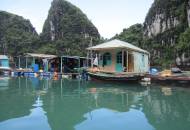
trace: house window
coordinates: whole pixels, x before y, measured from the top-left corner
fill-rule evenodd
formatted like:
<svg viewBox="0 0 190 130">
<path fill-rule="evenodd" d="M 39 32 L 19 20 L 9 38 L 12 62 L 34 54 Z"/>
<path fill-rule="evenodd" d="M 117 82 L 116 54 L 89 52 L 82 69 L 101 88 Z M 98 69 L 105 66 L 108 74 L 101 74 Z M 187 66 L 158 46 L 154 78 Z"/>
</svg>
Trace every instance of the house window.
<svg viewBox="0 0 190 130">
<path fill-rule="evenodd" d="M 111 65 L 111 54 L 107 52 L 108 53 L 104 53 L 103 58 L 103 66 L 107 65 Z"/>
<path fill-rule="evenodd" d="M 122 52 L 118 52 L 117 55 L 117 63 L 122 63 Z"/>
</svg>

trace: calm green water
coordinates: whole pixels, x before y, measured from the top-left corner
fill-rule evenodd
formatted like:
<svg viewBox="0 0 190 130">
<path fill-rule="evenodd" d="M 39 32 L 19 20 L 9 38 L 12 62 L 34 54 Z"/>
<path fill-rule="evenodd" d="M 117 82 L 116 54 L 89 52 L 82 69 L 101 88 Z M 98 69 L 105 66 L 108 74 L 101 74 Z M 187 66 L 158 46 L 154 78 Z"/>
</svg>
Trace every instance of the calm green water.
<svg viewBox="0 0 190 130">
<path fill-rule="evenodd" d="M 14 78 L 10 79 L 6 78 L 0 78 L 0 130 L 190 130 L 190 89 L 170 86 L 153 86 L 145 87 L 138 85 L 130 84 L 132 85 L 120 84 L 99 83 L 91 82 L 80 82 L 76 80 L 58 80 L 56 81 L 48 79 L 28 78 Z"/>
</svg>

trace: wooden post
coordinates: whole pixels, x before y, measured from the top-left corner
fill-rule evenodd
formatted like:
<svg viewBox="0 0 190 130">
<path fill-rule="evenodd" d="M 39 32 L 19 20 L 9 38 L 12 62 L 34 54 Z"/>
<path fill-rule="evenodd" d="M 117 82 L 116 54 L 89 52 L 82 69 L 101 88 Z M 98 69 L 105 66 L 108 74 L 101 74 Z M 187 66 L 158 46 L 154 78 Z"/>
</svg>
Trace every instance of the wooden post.
<svg viewBox="0 0 190 130">
<path fill-rule="evenodd" d="M 93 53 L 91 49 L 91 55 L 90 53 L 91 57 L 91 69 L 93 66 Z"/>
<path fill-rule="evenodd" d="M 93 52 L 94 51 L 90 50 L 90 54 L 91 62 L 91 69 L 93 66 Z M 90 47 L 92 47 L 92 38 L 91 36 Z"/>
<path fill-rule="evenodd" d="M 128 58 L 129 60 L 128 55 L 128 49 L 127 51 L 127 72 L 129 72 L 129 61 Z"/>
<path fill-rule="evenodd" d="M 122 67 L 124 67 L 124 51 L 122 49 Z"/>
<path fill-rule="evenodd" d="M 20 55 L 19 57 L 19 66 L 18 66 L 20 70 Z"/>
<path fill-rule="evenodd" d="M 28 58 L 26 55 L 26 68 L 28 68 L 27 60 Z"/>
<path fill-rule="evenodd" d="M 63 67 L 62 59 L 62 55 L 61 57 L 61 75 L 63 72 L 62 65 Z"/>
<path fill-rule="evenodd" d="M 49 65 L 49 60 L 47 60 L 46 66 L 46 70 L 48 73 Z"/>
<path fill-rule="evenodd" d="M 101 55 L 99 51 L 98 56 L 98 68 L 100 65 L 100 61 Z"/>
<path fill-rule="evenodd" d="M 148 55 L 148 70 L 150 70 L 150 52 Z"/>
<path fill-rule="evenodd" d="M 32 65 L 33 64 L 35 64 L 35 58 L 33 57 Z"/>
<path fill-rule="evenodd" d="M 78 68 L 80 68 L 80 57 L 78 57 Z"/>
<path fill-rule="evenodd" d="M 88 63 L 89 55 L 89 51 L 87 51 L 86 64 L 87 69 L 89 65 Z"/>
</svg>

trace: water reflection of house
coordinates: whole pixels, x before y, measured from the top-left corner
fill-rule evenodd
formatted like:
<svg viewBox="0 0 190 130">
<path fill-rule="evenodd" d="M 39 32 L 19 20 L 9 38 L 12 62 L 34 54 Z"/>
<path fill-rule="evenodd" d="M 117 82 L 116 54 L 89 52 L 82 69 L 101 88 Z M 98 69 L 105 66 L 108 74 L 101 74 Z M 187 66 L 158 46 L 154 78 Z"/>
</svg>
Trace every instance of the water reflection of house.
<svg viewBox="0 0 190 130">
<path fill-rule="evenodd" d="M 8 77 L 0 77 L 0 90 L 8 89 L 9 81 L 10 78 Z"/>
</svg>

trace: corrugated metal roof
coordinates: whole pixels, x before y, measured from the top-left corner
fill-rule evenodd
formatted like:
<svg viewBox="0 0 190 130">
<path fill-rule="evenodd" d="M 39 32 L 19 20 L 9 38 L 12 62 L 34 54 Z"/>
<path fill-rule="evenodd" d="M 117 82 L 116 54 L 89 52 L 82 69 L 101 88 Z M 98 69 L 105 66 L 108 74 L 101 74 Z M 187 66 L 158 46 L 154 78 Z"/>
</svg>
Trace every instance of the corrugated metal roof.
<svg viewBox="0 0 190 130">
<path fill-rule="evenodd" d="M 87 48 L 87 50 L 101 50 L 108 49 L 112 49 L 121 48 L 119 49 L 125 48 L 130 49 L 136 51 L 142 52 L 144 53 L 148 53 L 149 55 L 149 52 L 133 45 L 129 43 L 116 39 L 114 40 L 112 40 L 98 45 L 91 47 Z"/>
<path fill-rule="evenodd" d="M 8 56 L 4 55 L 0 55 L 0 59 L 8 59 Z"/>
<path fill-rule="evenodd" d="M 26 56 L 34 57 L 41 58 L 55 58 L 59 56 L 53 55 L 42 54 L 30 53 L 26 53 Z"/>
</svg>

